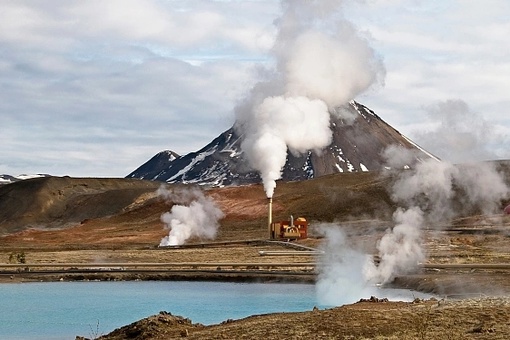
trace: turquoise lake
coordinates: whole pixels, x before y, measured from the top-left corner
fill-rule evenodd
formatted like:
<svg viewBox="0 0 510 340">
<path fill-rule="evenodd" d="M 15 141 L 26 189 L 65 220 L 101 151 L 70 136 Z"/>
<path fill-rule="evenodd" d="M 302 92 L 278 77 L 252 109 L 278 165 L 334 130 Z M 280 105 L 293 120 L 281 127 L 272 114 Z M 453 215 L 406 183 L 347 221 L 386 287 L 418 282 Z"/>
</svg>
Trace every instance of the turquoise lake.
<svg viewBox="0 0 510 340">
<path fill-rule="evenodd" d="M 240 319 L 251 315 L 280 312 L 310 311 L 316 306 L 322 309 L 332 307 L 319 304 L 316 295 L 315 285 L 309 284 L 198 282 L 180 281 L 130 281 L 126 282 L 60 282 L 0 284 L 0 339 L 73 339 L 78 335 L 91 338 L 111 332 L 115 329 L 163 311 L 189 318 L 194 322 L 207 325 L 219 323 L 228 319 Z M 404 290 L 383 290 L 379 291 L 381 297 L 388 293 L 403 300 L 411 300 L 417 294 Z"/>
<path fill-rule="evenodd" d="M 317 304 L 313 285 L 304 284 L 230 283 L 173 281 L 169 282 L 60 282 L 38 283 L 0 284 L 0 339 L 74 339 L 76 335 L 94 337 L 96 333 L 106 334 L 117 328 L 154 314 L 164 311 L 189 318 L 194 322 L 205 324 L 219 323 L 227 319 L 239 319 L 250 315 L 286 311 L 301 311 L 310 310 Z"/>
</svg>

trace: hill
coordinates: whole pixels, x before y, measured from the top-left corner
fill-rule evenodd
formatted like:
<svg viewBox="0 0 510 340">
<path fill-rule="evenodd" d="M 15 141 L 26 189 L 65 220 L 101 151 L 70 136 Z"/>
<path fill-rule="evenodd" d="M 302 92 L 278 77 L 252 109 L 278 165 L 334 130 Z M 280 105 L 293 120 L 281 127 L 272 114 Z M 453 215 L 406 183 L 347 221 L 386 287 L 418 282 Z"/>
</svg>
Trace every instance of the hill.
<svg viewBox="0 0 510 340">
<path fill-rule="evenodd" d="M 190 190 L 197 187 L 193 185 L 163 184 L 159 182 L 131 179 L 112 179 L 55 177 L 45 177 L 21 181 L 0 187 L 0 235 L 11 235 L 12 242 L 21 242 L 24 238 L 29 243 L 42 237 L 50 238 L 52 243 L 79 244 L 83 242 L 89 244 L 104 244 L 111 243 L 156 245 L 166 233 L 160 218 L 178 202 L 164 197 L 157 192 L 161 185 L 168 190 Z M 397 206 L 392 197 L 391 187 L 401 172 L 375 172 L 338 173 L 305 181 L 279 182 L 273 200 L 274 220 L 285 219 L 290 215 L 304 216 L 313 223 L 338 221 L 365 220 L 390 221 Z M 225 215 L 221 220 L 217 240 L 266 238 L 267 202 L 261 183 L 242 186 L 205 189 L 204 193 L 216 203 Z M 506 161 L 494 163 L 505 176 L 507 183 L 510 183 L 510 169 Z M 452 199 L 460 209 L 465 199 L 465 192 L 458 191 Z M 476 215 L 482 212 L 476 208 L 460 210 L 459 217 Z M 509 198 L 499 203 L 498 212 L 509 202 Z"/>
<path fill-rule="evenodd" d="M 71 243 L 75 240 L 67 229 L 72 228 L 75 233 L 84 228 L 90 231 L 87 243 L 100 243 L 118 232 L 119 239 L 122 233 L 132 234 L 134 230 L 138 230 L 139 241 L 143 239 L 145 233 L 153 234 L 153 242 L 158 242 L 163 232 L 161 215 L 170 210 L 173 204 L 157 194 L 158 189 L 163 183 L 158 182 L 130 179 L 108 179 L 52 177 L 25 180 L 0 187 L 0 234 L 5 235 L 33 229 L 32 233 L 52 230 L 62 242 Z M 377 172 L 342 173 L 302 182 L 280 183 L 274 198 L 274 210 L 275 218 L 285 218 L 292 213 L 306 216 L 311 219 L 329 221 L 364 215 L 371 215 L 375 209 L 379 217 L 386 218 L 391 215 L 391 202 L 385 188 L 387 180 L 380 178 Z M 241 225 L 246 238 L 266 238 L 264 225 L 267 215 L 267 201 L 261 184 L 243 186 L 207 189 L 205 194 L 214 200 L 225 214 L 225 218 L 220 222 L 226 227 L 220 231 L 219 237 L 226 239 L 239 238 L 236 232 Z M 180 188 L 193 189 L 193 185 L 164 184 L 168 191 Z"/>
<path fill-rule="evenodd" d="M 158 183 L 134 180 L 115 179 L 54 177 L 43 177 L 17 181 L 0 187 L 0 234 L 6 234 L 31 228 L 52 229 L 76 225 L 90 219 L 94 219 L 118 214 L 136 202 L 141 195 L 155 191 L 159 187 Z"/>
</svg>

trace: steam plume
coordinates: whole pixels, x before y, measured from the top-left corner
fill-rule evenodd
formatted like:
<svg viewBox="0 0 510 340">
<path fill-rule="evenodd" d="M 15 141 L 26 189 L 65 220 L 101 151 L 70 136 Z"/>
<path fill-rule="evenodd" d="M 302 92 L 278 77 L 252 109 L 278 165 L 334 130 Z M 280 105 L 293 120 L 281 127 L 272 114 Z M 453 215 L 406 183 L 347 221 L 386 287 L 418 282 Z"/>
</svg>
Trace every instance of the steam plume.
<svg viewBox="0 0 510 340">
<path fill-rule="evenodd" d="M 411 301 L 414 297 L 416 293 L 408 294 L 392 290 L 381 290 L 365 278 L 363 269 L 373 265 L 372 256 L 367 255 L 360 245 L 357 247 L 342 229 L 342 226 L 334 224 L 324 224 L 320 226 L 318 231 L 324 235 L 326 241 L 322 248 L 325 254 L 318 259 L 318 265 L 319 273 L 316 288 L 317 297 L 319 302 L 324 305 L 336 306 L 355 302 L 362 298 L 367 298 L 371 296 L 385 297 L 391 300 L 400 300 Z M 396 257 L 402 254 L 395 254 Z"/>
<path fill-rule="evenodd" d="M 510 191 L 503 178 L 492 163 L 472 163 L 457 165 L 445 162 L 438 162 L 432 159 L 417 164 L 413 170 L 403 171 L 394 183 L 392 191 L 392 199 L 401 206 L 394 214 L 395 227 L 387 232 L 378 243 L 377 248 L 379 252 L 380 262 L 377 267 L 373 264 L 365 266 L 364 271 L 366 280 L 378 283 L 385 283 L 390 281 L 397 275 L 406 274 L 415 270 L 417 266 L 425 257 L 422 247 L 422 229 L 426 221 L 432 225 L 449 220 L 464 213 L 471 212 L 477 212 L 485 214 L 492 214 L 499 208 L 501 200 L 509 196 Z"/>
<path fill-rule="evenodd" d="M 196 237 L 210 239 L 215 237 L 219 225 L 219 221 L 224 215 L 211 198 L 207 197 L 199 189 L 189 190 L 180 190 L 170 191 L 162 187 L 158 190 L 158 194 L 166 199 L 180 203 L 173 206 L 170 212 L 165 213 L 161 216 L 161 220 L 170 231 L 168 236 L 164 237 L 160 242 L 160 246 L 180 245 L 185 243 L 190 237 Z"/>
<path fill-rule="evenodd" d="M 399 207 L 393 214 L 393 227 L 388 229 L 377 244 L 379 263 L 375 263 L 365 250 L 355 246 L 342 231 L 340 226 L 327 225 L 321 228 L 322 233 L 326 236 L 325 255 L 320 259 L 318 280 L 316 286 L 319 301 L 323 304 L 337 305 L 354 302 L 360 298 L 380 294 L 372 285 L 390 283 L 396 276 L 409 274 L 417 270 L 419 263 L 425 261 L 426 255 L 423 247 L 423 229 L 425 225 L 441 223 L 462 214 L 475 211 L 488 215 L 499 209 L 501 200 L 507 198 L 510 191 L 503 178 L 493 163 L 475 163 L 456 165 L 431 159 L 416 163 L 412 169 L 397 172 L 392 188 L 392 198 Z M 395 155 L 398 159 L 390 160 L 392 165 L 405 164 L 412 159 L 412 155 L 397 154 L 394 149 L 387 155 Z"/>
<path fill-rule="evenodd" d="M 363 269 L 365 280 L 369 282 L 378 283 L 385 283 L 390 281 L 397 275 L 402 274 L 406 274 L 416 268 L 419 262 L 423 260 L 425 256 L 421 247 L 421 227 L 423 223 L 423 214 L 421 210 L 415 206 L 407 210 L 399 209 L 394 213 L 395 228 L 388 230 L 378 243 L 377 248 L 379 252 L 380 262 L 377 268 L 372 262 L 366 263 Z"/>
<path fill-rule="evenodd" d="M 320 303 L 327 305 L 340 305 L 348 303 L 352 303 L 362 297 L 375 295 L 375 288 L 366 284 L 361 269 L 370 264 L 370 257 L 355 249 L 351 245 L 350 241 L 341 229 L 337 226 L 328 224 L 324 225 L 318 227 L 318 231 L 326 236 L 326 243 L 323 248 L 324 252 L 324 256 L 319 259 L 319 273 L 316 285 L 317 296 Z"/>
<path fill-rule="evenodd" d="M 281 2 L 283 10 L 282 16 L 277 22 L 278 34 L 272 51 L 276 61 L 276 69 L 266 72 L 266 80 L 256 84 L 248 97 L 236 108 L 237 126 L 245 136 L 242 147 L 251 166 L 260 173 L 267 197 L 272 197 L 278 179 L 285 164 L 288 151 L 298 155 L 311 150 L 319 151 L 331 143 L 330 114 L 335 114 L 338 106 L 346 104 L 356 96 L 367 89 L 384 75 L 382 64 L 368 44 L 351 23 L 344 18 L 341 12 L 343 1 L 335 0 L 310 1 L 300 0 L 286 0 Z"/>
</svg>

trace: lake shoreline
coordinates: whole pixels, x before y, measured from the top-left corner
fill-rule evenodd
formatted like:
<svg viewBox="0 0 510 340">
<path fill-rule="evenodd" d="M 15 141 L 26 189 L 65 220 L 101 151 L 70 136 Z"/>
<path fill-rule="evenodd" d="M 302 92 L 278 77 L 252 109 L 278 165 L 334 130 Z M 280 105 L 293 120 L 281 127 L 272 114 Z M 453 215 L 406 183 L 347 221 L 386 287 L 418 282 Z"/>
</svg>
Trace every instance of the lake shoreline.
<svg viewBox="0 0 510 340">
<path fill-rule="evenodd" d="M 314 284 L 316 281 L 316 275 L 312 273 L 247 273 L 207 272 L 208 273 L 198 272 L 148 273 L 139 272 L 119 273 L 112 273 L 108 272 L 104 273 L 76 273 L 46 274 L 27 272 L 15 273 L 0 274 L 0 283 L 35 282 L 81 281 L 203 281 L 226 282 L 242 282 L 287 283 L 299 283 Z"/>
<path fill-rule="evenodd" d="M 237 271 L 219 270 L 203 271 L 199 270 L 191 271 L 151 272 L 131 270 L 132 271 L 100 271 L 71 273 L 66 271 L 57 274 L 53 273 L 27 272 L 9 273 L 0 273 L 0 284 L 32 282 L 82 282 L 163 281 L 188 281 L 250 283 L 263 283 L 316 284 L 319 279 L 317 273 L 293 271 L 286 272 L 256 271 Z M 444 297 L 469 298 L 474 296 L 495 295 L 501 296 L 510 294 L 506 275 L 483 273 L 471 273 L 462 280 L 456 275 L 447 275 L 443 273 L 436 274 L 428 273 L 409 275 L 396 277 L 392 282 L 384 285 L 386 288 L 403 289 Z"/>
</svg>

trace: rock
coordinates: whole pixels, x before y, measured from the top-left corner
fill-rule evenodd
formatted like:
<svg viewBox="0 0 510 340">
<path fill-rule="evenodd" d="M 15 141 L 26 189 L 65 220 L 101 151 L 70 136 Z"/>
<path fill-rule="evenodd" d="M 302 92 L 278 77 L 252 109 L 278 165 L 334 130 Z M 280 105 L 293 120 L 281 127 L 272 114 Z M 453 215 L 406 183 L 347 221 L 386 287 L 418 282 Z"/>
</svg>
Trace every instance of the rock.
<svg viewBox="0 0 510 340">
<path fill-rule="evenodd" d="M 486 333 L 495 333 L 495 329 L 492 327 L 488 327 L 482 322 L 474 327 L 470 332 L 471 333 L 479 333 L 477 334 Z"/>
<path fill-rule="evenodd" d="M 383 303 L 388 302 L 390 301 L 386 298 L 382 298 L 380 299 L 374 296 L 371 296 L 370 299 L 363 299 L 363 298 L 358 301 L 360 302 L 364 302 L 379 303 Z"/>
</svg>

